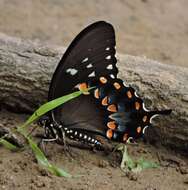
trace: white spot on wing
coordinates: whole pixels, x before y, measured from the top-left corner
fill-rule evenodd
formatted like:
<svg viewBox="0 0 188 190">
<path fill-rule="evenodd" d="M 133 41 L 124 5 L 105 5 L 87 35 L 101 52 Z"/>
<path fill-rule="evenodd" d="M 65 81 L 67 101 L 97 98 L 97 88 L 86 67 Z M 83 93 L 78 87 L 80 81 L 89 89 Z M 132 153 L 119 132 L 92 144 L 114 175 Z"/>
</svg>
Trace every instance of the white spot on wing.
<svg viewBox="0 0 188 190">
<path fill-rule="evenodd" d="M 109 55 L 104 59 L 110 60 L 111 59 L 111 55 Z"/>
<path fill-rule="evenodd" d="M 104 50 L 109 51 L 110 49 L 110 47 L 106 47 L 106 49 Z"/>
<path fill-rule="evenodd" d="M 87 139 L 87 135 L 84 135 L 84 139 Z"/>
<path fill-rule="evenodd" d="M 136 90 L 134 93 L 136 97 L 139 97 L 137 93 L 136 94 Z"/>
<path fill-rule="evenodd" d="M 95 77 L 95 71 L 94 71 L 87 76 L 89 77 Z"/>
<path fill-rule="evenodd" d="M 113 69 L 113 65 L 111 64 L 109 64 L 106 68 L 109 70 Z"/>
<path fill-rule="evenodd" d="M 128 85 L 124 82 L 123 83 L 123 84 L 126 88 Z"/>
<path fill-rule="evenodd" d="M 148 112 L 149 110 L 146 108 L 144 103 L 143 102 L 143 107 L 144 111 Z"/>
<path fill-rule="evenodd" d="M 150 123 L 152 123 L 152 120 L 160 114 L 157 114 L 153 115 L 150 119 Z"/>
<path fill-rule="evenodd" d="M 88 57 L 86 57 L 86 58 L 82 60 L 82 64 L 83 63 L 88 61 Z"/>
<path fill-rule="evenodd" d="M 93 66 L 92 64 L 89 64 L 85 67 L 90 68 L 94 67 Z"/>
<path fill-rule="evenodd" d="M 110 77 L 113 79 L 115 79 L 115 76 L 112 74 L 110 74 Z"/>
<path fill-rule="evenodd" d="M 73 76 L 79 71 L 73 68 L 68 68 L 66 71 L 66 73 L 68 73 Z"/>
<path fill-rule="evenodd" d="M 143 134 L 145 134 L 145 130 L 150 126 L 145 126 L 142 131 Z"/>
</svg>

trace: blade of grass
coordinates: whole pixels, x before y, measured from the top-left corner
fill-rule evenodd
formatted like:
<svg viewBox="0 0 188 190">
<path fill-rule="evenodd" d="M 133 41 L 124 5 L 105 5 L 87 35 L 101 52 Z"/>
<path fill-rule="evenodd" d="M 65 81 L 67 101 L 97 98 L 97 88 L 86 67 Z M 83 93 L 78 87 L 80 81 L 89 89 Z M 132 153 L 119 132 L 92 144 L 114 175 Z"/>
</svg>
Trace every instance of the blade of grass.
<svg viewBox="0 0 188 190">
<path fill-rule="evenodd" d="M 0 144 L 1 144 L 8 149 L 12 151 L 14 151 L 18 150 L 18 147 L 9 142 L 3 138 L 0 138 Z"/>
<path fill-rule="evenodd" d="M 73 176 L 62 169 L 57 167 L 54 165 L 50 163 L 49 162 L 47 158 L 46 158 L 44 154 L 36 144 L 31 138 L 27 138 L 30 146 L 33 151 L 34 154 L 39 164 L 47 169 L 52 173 L 57 176 L 64 177 L 71 177 Z"/>
<path fill-rule="evenodd" d="M 68 101 L 81 95 L 82 93 L 81 91 L 77 91 L 77 92 L 72 93 L 61 97 L 48 102 L 39 107 L 29 118 L 21 127 L 24 127 L 30 124 L 46 113 L 55 108 Z"/>
<path fill-rule="evenodd" d="M 44 104 L 35 111 L 23 125 L 17 128 L 17 131 L 21 134 L 27 139 L 30 146 L 39 164 L 46 168 L 47 169 L 52 173 L 57 176 L 70 177 L 72 177 L 73 176 L 62 169 L 57 167 L 49 162 L 47 158 L 46 158 L 44 154 L 33 140 L 29 137 L 27 136 L 28 132 L 26 127 L 33 122 L 46 113 L 55 108 L 70 100 L 75 98 L 81 95 L 84 91 L 78 91 L 72 93 L 53 100 Z M 0 143 L 1 143 L 8 148 L 14 148 L 14 144 L 12 147 L 11 143 L 8 142 L 3 139 L 0 139 L 1 140 Z M 92 87 L 86 90 L 87 91 L 92 89 L 96 87 Z"/>
<path fill-rule="evenodd" d="M 26 127 L 33 122 L 37 120 L 37 119 L 51 110 L 52 110 L 61 105 L 81 95 L 84 91 L 77 91 L 72 93 L 58 98 L 48 102 L 39 107 L 29 118 L 23 125 L 18 128 L 18 131 L 23 131 L 24 133 L 24 128 Z M 92 88 L 88 88 L 87 91 L 91 90 L 92 89 L 96 87 L 90 87 Z"/>
</svg>

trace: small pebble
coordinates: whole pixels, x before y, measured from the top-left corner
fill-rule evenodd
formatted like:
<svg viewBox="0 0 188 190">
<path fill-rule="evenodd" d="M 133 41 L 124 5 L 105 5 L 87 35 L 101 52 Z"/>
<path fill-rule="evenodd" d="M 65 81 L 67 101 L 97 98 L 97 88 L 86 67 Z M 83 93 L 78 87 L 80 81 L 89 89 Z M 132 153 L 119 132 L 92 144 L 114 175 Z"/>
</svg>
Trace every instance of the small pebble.
<svg viewBox="0 0 188 190">
<path fill-rule="evenodd" d="M 137 181 L 138 177 L 135 173 L 131 172 L 126 172 L 126 176 L 127 176 L 129 180 L 133 181 Z"/>
<path fill-rule="evenodd" d="M 186 166 L 180 166 L 179 169 L 181 174 L 186 175 L 184 174 L 188 174 L 188 167 Z"/>
<path fill-rule="evenodd" d="M 103 160 L 99 160 L 98 165 L 100 168 L 105 168 L 109 166 L 109 163 L 107 161 Z"/>
</svg>

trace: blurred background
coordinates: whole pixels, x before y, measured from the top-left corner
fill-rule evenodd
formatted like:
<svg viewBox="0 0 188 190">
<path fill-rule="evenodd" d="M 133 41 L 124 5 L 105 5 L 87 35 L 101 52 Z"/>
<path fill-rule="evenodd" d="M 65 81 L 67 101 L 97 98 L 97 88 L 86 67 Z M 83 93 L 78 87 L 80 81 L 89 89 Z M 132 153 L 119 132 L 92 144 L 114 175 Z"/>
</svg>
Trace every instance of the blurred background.
<svg viewBox="0 0 188 190">
<path fill-rule="evenodd" d="M 188 67 L 188 0 L 118 0 L 114 1 L 106 0 L 0 0 L 0 32 L 2 33 L 27 39 L 38 40 L 52 44 L 56 44 L 62 46 L 67 46 L 80 31 L 89 24 L 98 20 L 105 20 L 111 22 L 114 26 L 116 31 L 117 45 L 117 51 L 120 53 L 143 56 L 169 64 L 173 64 Z"/>
</svg>

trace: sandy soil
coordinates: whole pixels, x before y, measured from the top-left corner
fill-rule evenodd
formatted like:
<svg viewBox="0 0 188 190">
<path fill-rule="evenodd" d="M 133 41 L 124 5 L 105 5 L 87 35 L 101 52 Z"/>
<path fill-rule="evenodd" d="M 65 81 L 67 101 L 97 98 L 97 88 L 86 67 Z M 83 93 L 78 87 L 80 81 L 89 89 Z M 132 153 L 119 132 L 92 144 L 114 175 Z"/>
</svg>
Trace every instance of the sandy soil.
<svg viewBox="0 0 188 190">
<path fill-rule="evenodd" d="M 157 169 L 149 169 L 143 171 L 137 175 L 126 175 L 119 169 L 119 159 L 114 155 L 106 155 L 102 152 L 95 152 L 73 148 L 70 149 L 74 157 L 73 159 L 65 153 L 62 146 L 51 143 L 47 145 L 47 154 L 50 161 L 65 169 L 75 176 L 80 175 L 79 177 L 68 179 L 57 177 L 50 174 L 40 167 L 38 165 L 32 153 L 28 148 L 21 152 L 11 152 L 0 146 L 0 190 L 14 190 L 12 189 L 21 190 L 54 189 L 81 190 L 90 189 L 94 190 L 107 189 L 121 190 L 125 189 L 146 190 L 186 190 L 188 187 L 188 160 L 174 154 L 168 152 L 158 147 L 153 147 L 149 145 L 141 143 L 137 146 L 129 146 L 128 148 L 130 155 L 138 159 L 141 156 L 151 161 L 157 162 L 161 164 L 161 167 Z M 9 127 L 15 127 L 22 123 L 27 116 L 14 114 L 4 111 L 0 111 L 0 120 L 2 125 Z"/>
<path fill-rule="evenodd" d="M 187 67 L 188 53 L 188 14 L 187 10 L 188 4 L 188 0 L 172 0 L 168 1 L 160 0 L 120 0 L 114 1 L 100 0 L 90 1 L 78 0 L 74 1 L 56 0 L 27 0 L 23 1 L 19 0 L 0 0 L 0 31 L 10 35 L 42 41 L 63 46 L 67 46 L 77 33 L 88 24 L 97 20 L 107 20 L 114 24 L 117 35 L 117 51 L 134 55 L 145 56 L 170 64 L 174 64 Z M 118 167 L 119 163 L 115 155 L 108 156 L 101 152 L 96 153 L 86 150 L 71 148 L 71 150 L 74 155 L 74 160 L 66 155 L 62 146 L 52 143 L 47 146 L 49 160 L 68 171 L 74 175 L 82 175 L 76 178 L 68 179 L 53 176 L 38 166 L 32 152 L 28 149 L 21 152 L 13 153 L 0 146 L 0 190 L 32 190 L 43 189 L 47 190 L 58 189 L 79 190 L 92 189 L 97 190 L 104 189 L 121 190 L 125 189 L 144 190 L 184 190 L 188 189 L 188 160 L 175 153 L 169 152 L 161 147 L 154 147 L 147 144 L 141 143 L 137 146 L 130 146 L 129 151 L 132 156 L 138 158 L 142 156 L 149 160 L 159 162 L 162 166 L 157 169 L 152 169 L 146 170 L 133 177 L 125 175 Z M 0 125 L 8 127 L 13 127 L 17 126 L 25 120 L 26 116 L 11 113 L 1 110 L 0 113 Z"/>
<path fill-rule="evenodd" d="M 166 63 L 188 67 L 188 11 L 187 13 L 188 4 L 188 0 L 172 0 L 168 1 L 160 0 L 118 0 L 114 1 L 102 0 L 95 0 L 91 1 L 83 0 L 52 0 L 14 0 L 8 1 L 4 0 L 0 0 L 0 31 L 10 35 L 33 39 L 39 39 L 53 44 L 57 44 L 63 46 L 67 46 L 78 33 L 87 25 L 97 20 L 106 20 L 111 22 L 114 26 L 116 30 L 117 40 L 117 48 L 118 52 L 141 56 L 146 56 L 152 59 L 159 60 Z"/>
</svg>

